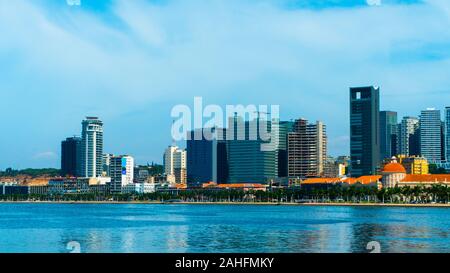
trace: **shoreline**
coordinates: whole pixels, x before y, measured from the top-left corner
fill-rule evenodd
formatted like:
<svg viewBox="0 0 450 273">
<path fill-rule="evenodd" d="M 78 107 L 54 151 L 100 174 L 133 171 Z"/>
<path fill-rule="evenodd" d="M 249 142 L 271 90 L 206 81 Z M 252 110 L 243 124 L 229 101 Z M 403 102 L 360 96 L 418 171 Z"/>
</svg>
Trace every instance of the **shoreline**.
<svg viewBox="0 0 450 273">
<path fill-rule="evenodd" d="M 423 208 L 450 208 L 450 204 L 408 204 L 374 203 L 323 203 L 284 203 L 262 202 L 241 202 L 243 203 L 236 202 L 169 202 L 147 201 L 71 201 L 4 201 L 0 201 L 0 204 L 53 204 L 94 205 L 128 205 L 132 204 L 151 205 L 198 205 L 202 206 L 209 205 L 236 206 L 292 206 L 315 207 L 400 207 Z"/>
</svg>

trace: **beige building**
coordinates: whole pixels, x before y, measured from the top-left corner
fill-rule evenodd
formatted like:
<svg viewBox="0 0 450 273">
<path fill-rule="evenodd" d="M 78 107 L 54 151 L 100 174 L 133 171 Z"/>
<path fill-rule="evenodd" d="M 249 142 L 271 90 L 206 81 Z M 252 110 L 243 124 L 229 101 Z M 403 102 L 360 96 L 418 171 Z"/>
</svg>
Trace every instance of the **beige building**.
<svg viewBox="0 0 450 273">
<path fill-rule="evenodd" d="M 302 178 L 311 177 L 319 177 L 324 175 L 325 167 L 325 162 L 327 158 L 327 142 L 326 127 L 323 123 L 319 121 L 314 124 L 308 124 L 308 121 L 304 119 L 295 120 L 294 128 L 294 132 L 288 134 L 288 177 L 298 177 Z"/>
<path fill-rule="evenodd" d="M 165 173 L 167 176 L 167 181 L 171 183 L 183 184 L 187 184 L 187 170 L 186 172 L 187 164 L 187 154 L 186 150 L 181 149 L 176 146 L 169 146 L 166 150 L 164 154 L 164 165 Z"/>
</svg>

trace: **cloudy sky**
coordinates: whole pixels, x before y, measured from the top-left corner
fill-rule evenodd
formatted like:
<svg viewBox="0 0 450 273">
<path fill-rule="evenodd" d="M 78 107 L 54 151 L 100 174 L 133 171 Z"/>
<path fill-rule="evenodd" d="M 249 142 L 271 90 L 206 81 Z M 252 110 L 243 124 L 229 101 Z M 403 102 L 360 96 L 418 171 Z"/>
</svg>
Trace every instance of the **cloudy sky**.
<svg viewBox="0 0 450 273">
<path fill-rule="evenodd" d="M 83 117 L 89 115 L 99 116 L 105 123 L 105 152 L 134 155 L 139 163 L 161 162 L 163 149 L 171 143 L 171 108 L 178 104 L 192 105 L 194 96 L 202 96 L 205 104 L 279 104 L 282 119 L 304 118 L 324 121 L 328 127 L 330 155 L 348 154 L 348 87 L 363 85 L 376 85 L 382 88 L 382 109 L 398 111 L 400 115 L 418 115 L 421 109 L 432 107 L 442 109 L 450 104 L 450 0 L 159 0 L 81 0 L 81 6 L 69 6 L 66 0 L 0 0 L 0 168 L 59 167 L 60 141 L 66 137 L 79 134 Z"/>
</svg>

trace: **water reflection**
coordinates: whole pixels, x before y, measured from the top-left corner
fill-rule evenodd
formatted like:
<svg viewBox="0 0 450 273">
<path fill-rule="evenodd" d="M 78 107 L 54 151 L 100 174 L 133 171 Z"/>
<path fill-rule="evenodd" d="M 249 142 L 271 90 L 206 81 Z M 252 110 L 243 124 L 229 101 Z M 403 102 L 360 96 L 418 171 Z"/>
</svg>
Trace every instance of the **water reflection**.
<svg viewBox="0 0 450 273">
<path fill-rule="evenodd" d="M 188 206 L 178 205 L 168 206 L 146 205 L 99 205 L 95 206 L 30 204 L 16 205 L 0 204 L 0 252 L 69 252 L 66 248 L 68 242 L 75 241 L 80 243 L 83 252 L 94 253 L 201 252 L 257 252 L 310 253 L 369 252 L 366 248 L 369 242 L 374 241 L 381 243 L 381 252 L 450 252 L 450 215 L 447 209 L 413 208 L 311 207 L 253 206 Z"/>
</svg>

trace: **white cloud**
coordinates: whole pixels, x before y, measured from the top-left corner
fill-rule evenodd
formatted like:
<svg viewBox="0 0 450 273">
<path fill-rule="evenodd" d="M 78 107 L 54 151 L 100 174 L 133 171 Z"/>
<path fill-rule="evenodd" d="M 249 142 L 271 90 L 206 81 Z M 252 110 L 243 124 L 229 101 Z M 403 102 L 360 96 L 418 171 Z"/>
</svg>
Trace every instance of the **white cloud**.
<svg viewBox="0 0 450 273">
<path fill-rule="evenodd" d="M 445 53 L 437 59 L 427 59 L 428 46 L 450 44 L 450 2 L 442 0 L 429 0 L 426 4 L 404 5 L 382 5 L 376 8 L 366 7 L 312 10 L 302 9 L 284 9 L 270 1 L 170 1 L 166 4 L 154 5 L 144 1 L 116 0 L 106 17 L 87 11 L 82 7 L 58 9 L 56 14 L 33 0 L 0 1 L 0 62 L 0 89 L 6 99 L 0 101 L 0 112 L 13 127 L 12 117 L 49 127 L 40 141 L 56 141 L 50 138 L 50 133 L 66 128 L 67 124 L 86 114 L 95 114 L 109 120 L 137 110 L 142 111 L 145 118 L 159 116 L 157 127 L 161 127 L 170 113 L 155 112 L 153 104 L 168 103 L 191 103 L 193 95 L 203 95 L 206 101 L 212 103 L 268 103 L 281 104 L 282 117 L 293 118 L 300 116 L 323 120 L 328 126 L 332 139 L 347 133 L 347 90 L 350 85 L 370 84 L 381 85 L 384 99 L 383 109 L 388 107 L 403 113 L 414 114 L 426 104 L 440 107 L 443 102 L 438 96 L 428 96 L 427 91 L 445 91 L 450 84 L 448 73 L 450 62 Z M 41 128 L 36 125 L 28 129 L 37 134 Z M 155 157 L 163 147 L 145 148 L 154 150 Z M 141 135 L 147 135 L 153 126 L 148 126 Z M 336 148 L 340 154 L 347 150 Z M 407 58 L 398 58 L 401 52 Z M 403 100 L 409 96 L 408 104 Z"/>
<path fill-rule="evenodd" d="M 34 160 L 41 160 L 54 159 L 58 157 L 59 156 L 55 153 L 50 151 L 46 152 L 41 152 L 37 154 L 36 153 L 33 157 Z"/>
</svg>

